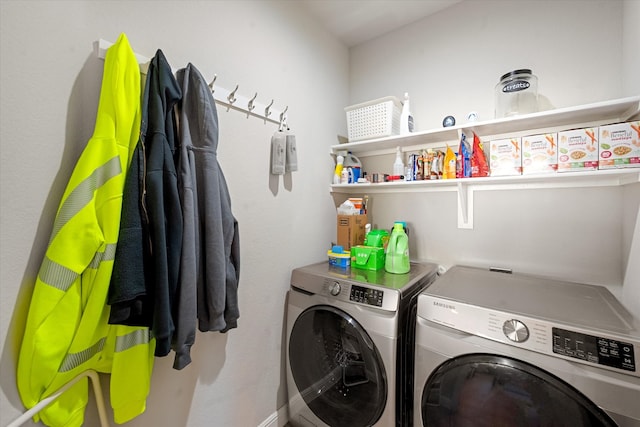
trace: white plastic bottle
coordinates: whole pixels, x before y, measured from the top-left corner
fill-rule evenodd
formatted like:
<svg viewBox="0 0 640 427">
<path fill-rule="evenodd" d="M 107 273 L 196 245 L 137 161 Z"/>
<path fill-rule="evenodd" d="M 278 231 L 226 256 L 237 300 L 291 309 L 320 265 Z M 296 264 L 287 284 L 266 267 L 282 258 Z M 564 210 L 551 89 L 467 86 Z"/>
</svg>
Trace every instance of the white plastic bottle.
<svg viewBox="0 0 640 427">
<path fill-rule="evenodd" d="M 362 165 L 359 159 L 349 151 L 347 153 L 343 155 L 344 162 L 344 166 L 345 168 L 350 167 L 362 167 Z"/>
<path fill-rule="evenodd" d="M 412 114 L 410 109 L 410 105 L 409 94 L 405 92 L 404 96 L 404 100 L 400 120 L 400 135 L 406 135 L 414 131 L 414 123 Z"/>
<path fill-rule="evenodd" d="M 340 184 L 341 182 L 343 167 L 344 157 L 340 155 L 338 155 L 336 159 L 336 166 L 334 172 L 333 180 L 333 184 Z"/>
<path fill-rule="evenodd" d="M 393 175 L 397 176 L 401 176 L 404 175 L 405 171 L 404 162 L 403 162 L 401 150 L 399 146 L 398 145 L 396 152 L 396 158 L 393 165 Z"/>
</svg>

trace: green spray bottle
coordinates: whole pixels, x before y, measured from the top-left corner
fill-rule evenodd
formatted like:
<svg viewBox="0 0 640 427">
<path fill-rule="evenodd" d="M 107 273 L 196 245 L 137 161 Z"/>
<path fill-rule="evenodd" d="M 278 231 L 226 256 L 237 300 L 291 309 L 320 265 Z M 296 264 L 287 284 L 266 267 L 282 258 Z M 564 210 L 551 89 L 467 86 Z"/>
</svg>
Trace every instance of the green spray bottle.
<svg viewBox="0 0 640 427">
<path fill-rule="evenodd" d="M 397 274 L 404 274 L 410 272 L 410 265 L 409 252 L 408 237 L 401 222 L 395 222 L 392 232 L 390 236 L 386 251 L 385 268 L 386 272 Z"/>
</svg>

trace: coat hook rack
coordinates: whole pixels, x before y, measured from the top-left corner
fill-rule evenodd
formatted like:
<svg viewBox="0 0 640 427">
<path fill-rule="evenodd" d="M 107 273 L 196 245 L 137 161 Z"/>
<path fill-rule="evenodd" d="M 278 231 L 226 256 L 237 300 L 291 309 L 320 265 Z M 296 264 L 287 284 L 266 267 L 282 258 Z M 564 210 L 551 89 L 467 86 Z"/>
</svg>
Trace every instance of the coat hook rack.
<svg viewBox="0 0 640 427">
<path fill-rule="evenodd" d="M 239 84 L 232 91 L 219 86 L 214 86 L 218 74 L 214 74 L 213 80 L 208 84 L 217 103 L 226 107 L 240 111 L 246 112 L 248 116 L 254 116 L 263 119 L 266 124 L 266 121 L 280 125 L 286 118 L 286 109 L 282 112 L 273 108 L 273 100 L 266 106 L 256 101 L 257 92 L 252 99 L 237 93 Z M 94 47 L 99 58 L 105 59 L 107 49 L 114 43 L 101 39 L 94 42 Z M 141 72 L 145 75 L 151 58 L 134 53 L 141 68 Z M 279 121 L 276 117 L 280 117 Z"/>
</svg>

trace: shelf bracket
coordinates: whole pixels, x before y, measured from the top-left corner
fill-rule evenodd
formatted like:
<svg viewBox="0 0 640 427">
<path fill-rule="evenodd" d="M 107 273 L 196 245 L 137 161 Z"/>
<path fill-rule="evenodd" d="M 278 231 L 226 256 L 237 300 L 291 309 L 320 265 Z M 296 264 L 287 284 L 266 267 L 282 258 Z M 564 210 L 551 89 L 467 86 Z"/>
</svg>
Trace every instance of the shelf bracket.
<svg viewBox="0 0 640 427">
<path fill-rule="evenodd" d="M 457 202 L 458 224 L 458 228 L 463 229 L 473 229 L 473 191 L 470 186 L 462 182 L 457 182 L 457 194 L 458 198 Z"/>
</svg>

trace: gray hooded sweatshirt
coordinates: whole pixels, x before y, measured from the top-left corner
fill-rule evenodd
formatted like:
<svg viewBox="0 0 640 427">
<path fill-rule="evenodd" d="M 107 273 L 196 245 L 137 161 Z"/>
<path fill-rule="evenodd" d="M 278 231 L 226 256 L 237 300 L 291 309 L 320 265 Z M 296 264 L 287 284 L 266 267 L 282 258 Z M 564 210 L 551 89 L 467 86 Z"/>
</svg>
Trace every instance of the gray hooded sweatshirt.
<svg viewBox="0 0 640 427">
<path fill-rule="evenodd" d="M 218 133 L 218 121 L 216 105 L 209 86 L 195 66 L 190 64 L 177 72 L 177 79 L 184 95 L 178 106 L 180 151 L 178 166 L 178 185 L 183 211 L 183 237 L 178 296 L 178 316 L 173 348 L 177 351 L 174 368 L 180 369 L 191 362 L 189 350 L 195 339 L 195 314 L 197 309 L 198 327 L 199 331 L 219 331 L 224 332 L 236 327 L 239 315 L 238 302 L 238 290 L 240 259 L 238 224 L 231 210 L 231 202 L 226 181 L 217 159 Z"/>
</svg>

